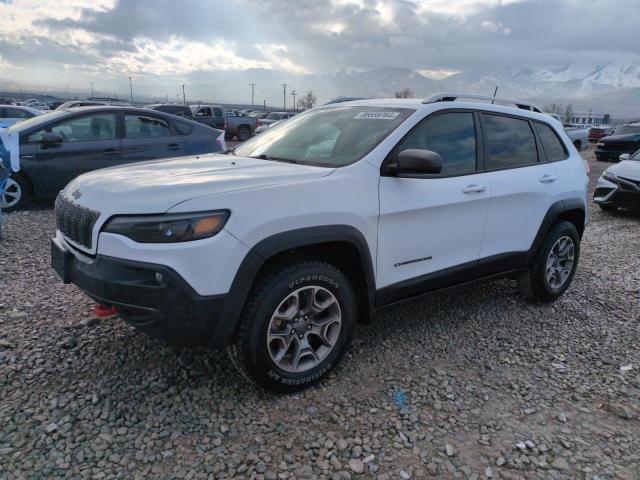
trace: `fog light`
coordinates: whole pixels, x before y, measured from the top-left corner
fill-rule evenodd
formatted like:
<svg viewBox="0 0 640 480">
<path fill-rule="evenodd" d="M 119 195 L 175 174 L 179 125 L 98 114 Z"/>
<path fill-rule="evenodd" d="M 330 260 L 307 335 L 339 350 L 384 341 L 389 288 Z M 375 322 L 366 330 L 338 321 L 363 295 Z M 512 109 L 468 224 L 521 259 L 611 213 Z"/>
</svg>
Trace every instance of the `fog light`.
<svg viewBox="0 0 640 480">
<path fill-rule="evenodd" d="M 162 283 L 163 281 L 163 274 L 158 272 L 156 272 L 155 275 L 155 279 L 157 283 Z"/>
</svg>

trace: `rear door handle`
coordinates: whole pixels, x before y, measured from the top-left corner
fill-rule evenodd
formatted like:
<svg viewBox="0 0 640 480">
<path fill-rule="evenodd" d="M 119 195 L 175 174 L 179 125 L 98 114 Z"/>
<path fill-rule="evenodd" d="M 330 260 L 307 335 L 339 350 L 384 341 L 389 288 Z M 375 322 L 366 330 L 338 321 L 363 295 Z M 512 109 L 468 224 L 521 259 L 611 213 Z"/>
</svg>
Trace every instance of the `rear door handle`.
<svg viewBox="0 0 640 480">
<path fill-rule="evenodd" d="M 169 146 L 166 147 L 171 150 L 177 150 L 181 149 L 181 146 L 176 143 L 175 143 L 167 145 Z"/>
<path fill-rule="evenodd" d="M 543 176 L 538 180 L 542 183 L 552 183 L 552 182 L 556 181 L 557 177 L 555 176 L 546 174 L 546 175 Z"/>
<path fill-rule="evenodd" d="M 464 194 L 473 193 L 481 193 L 485 191 L 486 191 L 487 187 L 483 185 L 477 185 L 473 184 L 468 186 L 462 190 Z"/>
<path fill-rule="evenodd" d="M 111 156 L 112 155 L 118 154 L 119 152 L 118 150 L 111 148 L 107 149 L 106 149 L 101 152 L 105 155 Z"/>
<path fill-rule="evenodd" d="M 35 158 L 35 155 L 31 154 L 23 154 L 25 155 L 20 155 L 19 158 L 24 160 L 33 159 Z"/>
</svg>

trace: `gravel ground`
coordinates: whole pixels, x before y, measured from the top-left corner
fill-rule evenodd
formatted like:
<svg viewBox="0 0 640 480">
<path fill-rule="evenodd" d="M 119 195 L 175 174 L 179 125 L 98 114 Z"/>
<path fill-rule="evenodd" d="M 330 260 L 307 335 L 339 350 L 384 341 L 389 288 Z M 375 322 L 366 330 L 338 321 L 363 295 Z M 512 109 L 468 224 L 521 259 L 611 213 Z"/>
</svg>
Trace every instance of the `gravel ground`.
<svg viewBox="0 0 640 480">
<path fill-rule="evenodd" d="M 49 239 L 54 231 L 53 212 L 46 208 L 7 215 L 6 240 L 0 244 L 0 472 L 2 478 L 368 478 L 535 478 L 640 479 L 640 258 L 640 215 L 627 213 L 607 214 L 591 207 L 591 222 L 585 234 L 578 273 L 568 293 L 554 305 L 531 305 L 522 300 L 513 281 L 505 280 L 449 291 L 384 310 L 375 324 L 358 329 L 356 342 L 339 368 L 322 384 L 293 396 L 274 396 L 245 383 L 222 356 L 206 351 L 182 351 L 143 336 L 117 319 L 98 320 L 90 315 L 92 303 L 74 287 L 61 284 L 49 267 Z M 605 166 L 592 160 L 592 184 Z"/>
</svg>

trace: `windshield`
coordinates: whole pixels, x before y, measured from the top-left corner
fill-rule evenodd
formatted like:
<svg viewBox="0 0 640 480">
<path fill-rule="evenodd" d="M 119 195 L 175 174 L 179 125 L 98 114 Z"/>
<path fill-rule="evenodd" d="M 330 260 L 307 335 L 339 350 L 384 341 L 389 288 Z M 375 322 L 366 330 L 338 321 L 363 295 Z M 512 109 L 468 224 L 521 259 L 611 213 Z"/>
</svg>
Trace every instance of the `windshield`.
<svg viewBox="0 0 640 480">
<path fill-rule="evenodd" d="M 357 161 L 368 153 L 414 112 L 412 109 L 376 107 L 344 106 L 311 110 L 296 116 L 268 130 L 236 148 L 234 154 L 248 157 L 330 167 L 338 167 L 348 165 Z"/>
<path fill-rule="evenodd" d="M 617 128 L 616 129 L 614 133 L 616 135 L 635 134 L 640 133 L 640 126 L 621 126 Z"/>
<path fill-rule="evenodd" d="M 637 151 L 628 159 L 636 161 L 640 161 L 640 150 Z"/>
<path fill-rule="evenodd" d="M 281 119 L 282 114 L 278 113 L 269 113 L 266 117 L 266 119 L 271 120 L 277 120 Z"/>
<path fill-rule="evenodd" d="M 42 123 L 50 121 L 60 117 L 66 116 L 69 112 L 56 110 L 51 112 L 36 116 L 22 121 L 9 127 L 8 131 L 14 133 L 20 133 L 25 130 L 31 127 L 36 126 Z"/>
</svg>

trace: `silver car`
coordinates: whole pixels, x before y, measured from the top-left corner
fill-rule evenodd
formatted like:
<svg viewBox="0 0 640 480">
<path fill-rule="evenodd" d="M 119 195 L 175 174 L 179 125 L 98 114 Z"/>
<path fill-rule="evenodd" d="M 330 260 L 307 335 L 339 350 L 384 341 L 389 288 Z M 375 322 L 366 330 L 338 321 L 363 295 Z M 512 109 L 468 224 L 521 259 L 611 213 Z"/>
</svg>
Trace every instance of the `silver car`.
<svg viewBox="0 0 640 480">
<path fill-rule="evenodd" d="M 594 200 L 604 211 L 615 211 L 620 207 L 629 209 L 640 210 L 640 150 L 631 155 L 627 154 L 619 155 L 620 162 L 607 168 L 598 181 L 594 195 Z"/>
</svg>

